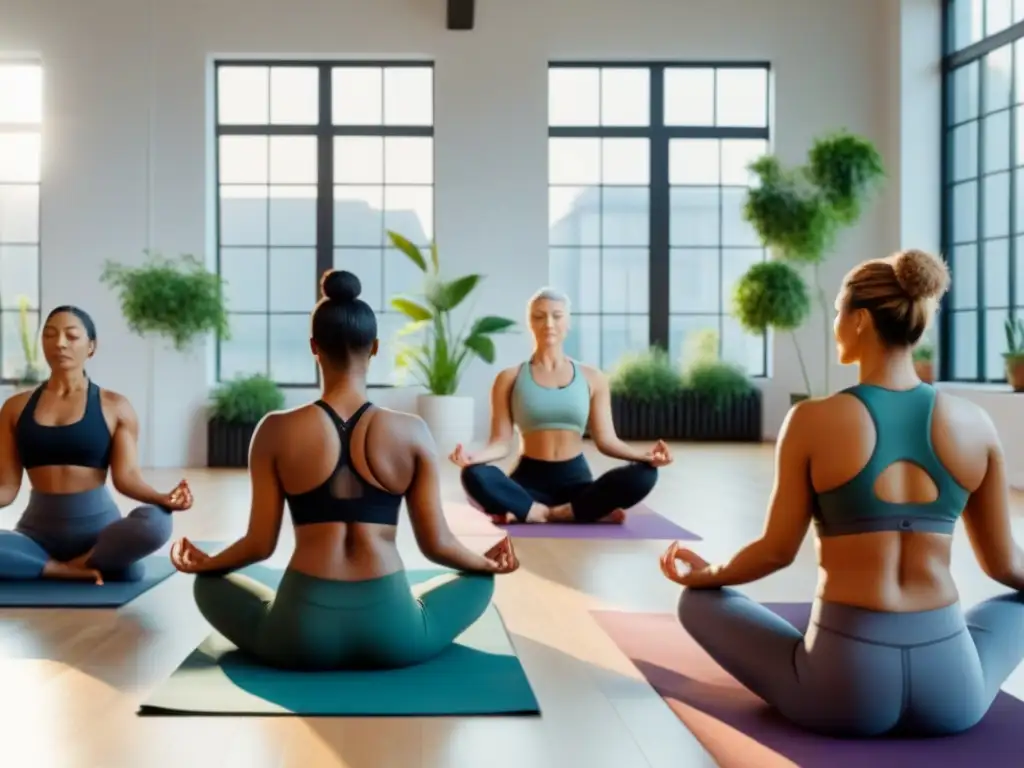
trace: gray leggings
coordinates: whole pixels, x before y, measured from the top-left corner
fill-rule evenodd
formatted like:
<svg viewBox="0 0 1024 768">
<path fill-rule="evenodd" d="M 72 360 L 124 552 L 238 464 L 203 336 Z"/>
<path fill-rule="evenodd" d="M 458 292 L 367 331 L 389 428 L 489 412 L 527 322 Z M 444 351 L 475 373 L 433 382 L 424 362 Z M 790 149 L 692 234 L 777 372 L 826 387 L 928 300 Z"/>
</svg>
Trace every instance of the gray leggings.
<svg viewBox="0 0 1024 768">
<path fill-rule="evenodd" d="M 680 621 L 689 634 L 725 671 L 799 727 L 834 736 L 870 737 L 883 735 L 940 736 L 965 731 L 981 721 L 1005 681 L 1024 657 L 1024 595 L 1013 593 L 986 600 L 964 614 L 958 604 L 936 610 L 908 613 L 875 612 L 834 603 L 815 602 L 806 635 L 765 607 L 731 588 L 704 590 L 684 589 L 678 608 Z"/>
<path fill-rule="evenodd" d="M 72 494 L 48 494 L 32 491 L 27 508 L 13 531 L 0 531 L 0 580 L 31 580 L 40 578 L 47 560 L 66 562 L 95 548 L 86 566 L 99 570 L 108 581 L 136 581 L 144 576 L 144 568 L 140 560 L 158 549 L 169 540 L 172 531 L 171 512 L 155 506 L 143 505 L 122 517 L 107 487 L 101 486 L 91 490 Z"/>
</svg>

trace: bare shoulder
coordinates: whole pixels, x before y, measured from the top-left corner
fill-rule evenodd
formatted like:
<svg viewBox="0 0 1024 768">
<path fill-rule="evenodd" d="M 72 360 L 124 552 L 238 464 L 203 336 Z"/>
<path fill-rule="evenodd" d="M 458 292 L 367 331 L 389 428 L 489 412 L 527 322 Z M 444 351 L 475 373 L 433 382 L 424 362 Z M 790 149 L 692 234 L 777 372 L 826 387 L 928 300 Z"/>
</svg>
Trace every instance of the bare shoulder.
<svg viewBox="0 0 1024 768">
<path fill-rule="evenodd" d="M 984 437 L 990 443 L 998 443 L 998 431 L 988 412 L 977 404 L 969 400 L 946 391 L 936 391 L 935 412 L 936 416 L 946 422 L 955 434 L 963 434 L 966 429 Z"/>
<path fill-rule="evenodd" d="M 118 419 L 127 420 L 137 420 L 137 415 L 129 399 L 122 394 L 112 390 L 100 388 L 100 397 L 101 405 L 104 411 L 109 414 L 114 414 Z"/>
<path fill-rule="evenodd" d="M 574 365 L 576 366 L 578 371 L 582 372 L 588 383 L 593 388 L 602 386 L 607 383 L 607 376 L 603 371 L 596 367 L 581 363 L 579 361 L 573 360 Z"/>
<path fill-rule="evenodd" d="M 495 378 L 494 385 L 495 387 L 512 385 L 522 365 L 516 365 L 505 368 L 499 372 Z"/>
<path fill-rule="evenodd" d="M 391 438 L 400 444 L 419 446 L 432 445 L 432 436 L 424 420 L 418 414 L 395 410 L 379 406 L 374 406 L 372 417 L 371 426 L 374 431 L 381 429 L 388 433 Z"/>
<path fill-rule="evenodd" d="M 16 422 L 20 416 L 28 402 L 34 390 L 28 390 L 14 394 L 6 399 L 0 409 L 0 420 L 7 421 L 11 423 Z"/>
</svg>

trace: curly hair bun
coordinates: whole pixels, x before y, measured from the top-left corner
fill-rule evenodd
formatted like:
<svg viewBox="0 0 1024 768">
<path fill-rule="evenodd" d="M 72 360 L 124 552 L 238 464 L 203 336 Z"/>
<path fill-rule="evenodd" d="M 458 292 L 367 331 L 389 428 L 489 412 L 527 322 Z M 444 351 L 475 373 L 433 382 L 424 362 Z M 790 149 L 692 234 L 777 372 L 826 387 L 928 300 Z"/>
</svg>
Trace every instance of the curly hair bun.
<svg viewBox="0 0 1024 768">
<path fill-rule="evenodd" d="M 948 289 L 950 284 L 950 275 L 947 264 L 935 256 L 920 250 L 912 249 L 896 254 L 893 263 L 893 269 L 897 280 L 903 290 L 912 300 L 925 299 L 942 296 Z"/>
</svg>

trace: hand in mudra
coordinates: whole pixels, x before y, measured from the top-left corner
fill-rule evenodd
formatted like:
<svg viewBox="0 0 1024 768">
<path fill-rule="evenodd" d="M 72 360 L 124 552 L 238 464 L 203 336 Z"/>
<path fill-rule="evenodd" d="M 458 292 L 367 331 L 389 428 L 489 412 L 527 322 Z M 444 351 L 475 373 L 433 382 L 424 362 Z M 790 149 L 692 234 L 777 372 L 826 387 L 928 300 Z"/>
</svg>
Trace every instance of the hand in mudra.
<svg viewBox="0 0 1024 768">
<path fill-rule="evenodd" d="M 163 498 L 162 505 L 167 509 L 173 511 L 183 511 L 191 508 L 193 501 L 193 495 L 186 479 L 182 479 L 176 487 Z"/>
<path fill-rule="evenodd" d="M 472 464 L 472 457 L 466 453 L 462 445 L 459 443 L 449 456 L 449 460 L 457 466 L 461 468 L 464 468 Z"/>
<path fill-rule="evenodd" d="M 506 536 L 483 555 L 489 562 L 492 568 L 492 572 L 499 574 L 506 574 L 511 573 L 518 569 L 519 563 L 513 548 L 510 537 Z"/>
<path fill-rule="evenodd" d="M 170 559 L 177 571 L 192 574 L 203 572 L 205 565 L 212 559 L 209 555 L 198 548 L 187 538 L 183 537 L 172 545 L 170 553 Z"/>
<path fill-rule="evenodd" d="M 663 440 L 659 440 L 644 456 L 645 462 L 656 468 L 666 466 L 673 462 L 673 458 L 667 443 Z"/>
</svg>

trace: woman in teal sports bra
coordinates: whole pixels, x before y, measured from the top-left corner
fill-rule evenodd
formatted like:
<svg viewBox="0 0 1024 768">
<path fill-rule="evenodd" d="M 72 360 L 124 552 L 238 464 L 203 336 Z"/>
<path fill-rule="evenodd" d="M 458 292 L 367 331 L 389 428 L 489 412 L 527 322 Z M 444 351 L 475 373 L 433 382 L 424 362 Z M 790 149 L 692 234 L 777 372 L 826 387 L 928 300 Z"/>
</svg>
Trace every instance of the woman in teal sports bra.
<svg viewBox="0 0 1024 768">
<path fill-rule="evenodd" d="M 519 565 L 507 537 L 482 555 L 465 548 L 452 534 L 442 513 L 436 448 L 424 423 L 416 416 L 374 407 L 366 399 L 366 371 L 378 348 L 376 318 L 371 308 L 358 298 L 360 283 L 351 272 L 329 271 L 322 278 L 323 297 L 312 313 L 311 349 L 321 371 L 323 394 L 317 402 L 264 417 L 253 436 L 249 464 L 252 487 L 251 515 L 246 535 L 217 555 L 206 555 L 185 538 L 173 545 L 171 559 L 178 571 L 198 574 L 193 588 L 197 605 L 208 622 L 241 650 L 272 666 L 308 670 L 394 668 L 418 664 L 442 652 L 485 612 L 494 594 L 494 575 L 514 572 Z M 412 589 L 396 546 L 397 520 L 404 497 L 419 547 L 430 560 L 455 571 Z M 295 549 L 277 592 L 235 571 L 270 557 L 276 548 L 286 502 L 295 528 Z"/>
<path fill-rule="evenodd" d="M 696 642 L 729 673 L 794 723 L 811 730 L 839 736 L 872 737 L 893 734 L 936 737 L 968 730 L 983 718 L 1003 684 L 1024 657 L 1024 552 L 1013 542 L 1003 450 L 988 414 L 972 403 L 936 390 L 916 377 L 911 354 L 950 282 L 946 266 L 933 256 L 912 250 L 862 264 L 847 274 L 836 302 L 835 333 L 840 363 L 859 365 L 859 384 L 829 397 L 800 403 L 789 412 L 778 439 L 776 479 L 764 534 L 723 565 L 711 566 L 692 551 L 673 544 L 661 559 L 664 576 L 685 587 L 678 604 L 679 619 Z M 817 532 L 820 579 L 806 634 L 733 588 L 787 567 L 794 559 L 812 521 Z M 950 570 L 952 534 L 961 515 L 976 557 L 987 575 L 1013 590 L 963 611 Z"/>
<path fill-rule="evenodd" d="M 536 344 L 529 362 L 503 371 L 497 376 L 492 389 L 490 442 L 479 452 L 469 456 L 461 445 L 448 458 L 462 469 L 461 480 L 468 497 L 499 523 L 546 523 L 550 522 L 623 523 L 626 511 L 650 494 L 657 480 L 657 469 L 673 461 L 667 445 L 660 440 L 647 453 L 633 448 L 617 438 L 612 420 L 608 381 L 602 372 L 567 358 L 562 347 L 569 328 L 569 301 L 564 295 L 550 289 L 542 289 L 528 303 L 529 324 Z M 583 454 L 583 437 L 588 425 L 597 448 L 605 455 L 630 462 L 595 479 Z M 515 426 L 522 434 L 522 449 L 515 470 L 509 475 L 488 464 L 508 456 Z"/>
</svg>

